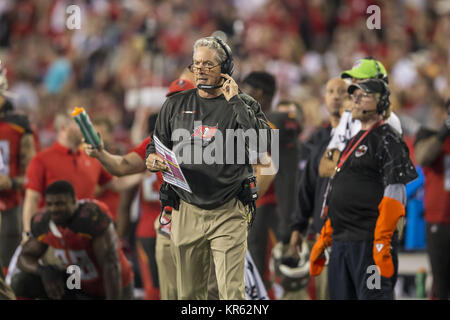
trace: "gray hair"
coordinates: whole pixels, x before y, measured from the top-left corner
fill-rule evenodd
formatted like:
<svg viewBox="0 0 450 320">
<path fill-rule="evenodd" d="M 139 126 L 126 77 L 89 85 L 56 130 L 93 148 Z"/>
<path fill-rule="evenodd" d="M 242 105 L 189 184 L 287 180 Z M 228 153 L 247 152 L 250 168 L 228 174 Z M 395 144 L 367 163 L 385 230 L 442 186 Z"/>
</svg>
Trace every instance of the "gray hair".
<svg viewBox="0 0 450 320">
<path fill-rule="evenodd" d="M 207 48 L 215 50 L 218 63 L 222 63 L 227 60 L 227 55 L 225 51 L 222 47 L 214 37 L 205 37 L 197 40 L 194 44 L 193 49 L 194 53 L 197 48 L 202 47 L 207 47 Z M 231 51 L 229 47 L 226 43 L 223 44 Z"/>
</svg>

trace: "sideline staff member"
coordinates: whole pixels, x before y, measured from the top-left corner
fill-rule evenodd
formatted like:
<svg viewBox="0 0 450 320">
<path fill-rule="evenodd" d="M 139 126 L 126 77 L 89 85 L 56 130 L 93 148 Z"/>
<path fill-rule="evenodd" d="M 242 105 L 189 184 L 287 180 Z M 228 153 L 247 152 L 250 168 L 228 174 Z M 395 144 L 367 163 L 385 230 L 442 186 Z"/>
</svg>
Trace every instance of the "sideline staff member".
<svg viewBox="0 0 450 320">
<path fill-rule="evenodd" d="M 398 220 L 405 214 L 406 195 L 405 184 L 415 179 L 417 174 L 409 156 L 408 148 L 396 131 L 383 122 L 389 115 L 389 90 L 381 79 L 371 79 L 349 86 L 348 91 L 353 100 L 352 117 L 361 121 L 362 128 L 347 145 L 339 160 L 335 174 L 331 179 L 330 190 L 328 194 L 328 215 L 330 219 L 326 221 L 319 238 L 314 246 L 310 256 L 311 275 L 319 275 L 323 267 L 324 260 L 321 256 L 326 247 L 332 246 L 328 268 L 329 295 L 331 299 L 393 299 L 393 287 L 398 259 L 396 250 L 391 250 L 391 244 Z M 368 277 L 374 272 L 368 272 L 373 265 L 377 265 L 381 279 L 381 287 L 371 289 L 367 284 Z"/>
<path fill-rule="evenodd" d="M 251 164 L 226 164 L 226 155 L 232 152 L 236 155 L 236 140 L 228 147 L 225 137 L 220 143 L 213 135 L 219 130 L 224 138 L 227 130 L 271 129 L 257 101 L 245 94 L 239 93 L 237 84 L 231 77 L 233 70 L 233 62 L 230 48 L 218 38 L 208 37 L 197 40 L 194 45 L 193 63 L 190 67 L 198 89 L 188 90 L 168 98 L 160 111 L 154 134 L 169 148 L 178 148 L 183 145 L 200 142 L 203 150 L 214 143 L 215 150 L 223 155 L 223 164 L 190 164 L 182 163 L 181 168 L 192 190 L 192 194 L 174 186 L 173 188 L 180 199 L 179 210 L 172 213 L 172 232 L 173 250 L 177 268 L 177 290 L 179 299 L 206 299 L 211 253 L 214 259 L 220 299 L 245 299 L 244 266 L 247 243 L 247 211 L 237 197 L 241 190 L 243 181 L 254 173 Z M 146 165 L 150 171 L 164 170 L 166 166 L 161 158 L 155 154 L 154 140 L 148 145 Z M 185 129 L 192 133 L 190 141 L 172 141 L 172 133 L 178 129 Z M 201 126 L 194 128 L 194 121 L 201 121 Z"/>
</svg>

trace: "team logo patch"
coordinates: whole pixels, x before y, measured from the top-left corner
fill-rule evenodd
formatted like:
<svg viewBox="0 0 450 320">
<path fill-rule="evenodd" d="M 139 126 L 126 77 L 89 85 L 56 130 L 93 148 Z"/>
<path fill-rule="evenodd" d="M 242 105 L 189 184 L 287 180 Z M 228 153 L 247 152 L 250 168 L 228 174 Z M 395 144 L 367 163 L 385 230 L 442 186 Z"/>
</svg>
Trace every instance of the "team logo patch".
<svg viewBox="0 0 450 320">
<path fill-rule="evenodd" d="M 361 66 L 362 62 L 362 60 L 360 59 L 356 61 L 352 67 L 352 69 L 355 68 L 357 68 Z"/>
<path fill-rule="evenodd" d="M 384 246 L 384 244 L 377 243 L 379 244 L 375 244 L 376 250 L 377 248 L 378 253 L 380 253 Z"/>
<path fill-rule="evenodd" d="M 219 125 L 217 125 L 213 127 L 204 125 L 200 125 L 195 128 L 193 133 L 192 136 L 193 137 L 199 137 L 205 140 L 211 140 L 214 136 L 217 130 L 218 126 Z"/>
<path fill-rule="evenodd" d="M 355 153 L 355 155 L 356 157 L 360 157 L 364 155 L 367 152 L 368 148 L 366 145 L 362 145 L 358 147 Z"/>
</svg>

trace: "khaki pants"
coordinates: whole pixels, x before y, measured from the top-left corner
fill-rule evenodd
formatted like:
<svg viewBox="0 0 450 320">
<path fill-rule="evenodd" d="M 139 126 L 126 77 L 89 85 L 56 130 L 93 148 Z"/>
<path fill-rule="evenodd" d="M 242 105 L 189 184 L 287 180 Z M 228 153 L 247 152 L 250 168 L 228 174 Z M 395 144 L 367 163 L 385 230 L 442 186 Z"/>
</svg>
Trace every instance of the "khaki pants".
<svg viewBox="0 0 450 320">
<path fill-rule="evenodd" d="M 155 219 L 156 239 L 156 260 L 158 268 L 158 273 L 160 292 L 161 300 L 176 300 L 177 298 L 176 268 L 175 261 L 172 255 L 171 243 L 171 239 L 163 235 L 158 232 L 159 223 L 159 219 Z"/>
<path fill-rule="evenodd" d="M 179 210 L 172 213 L 172 247 L 176 263 L 177 273 L 177 284 L 178 300 L 191 299 L 206 300 L 208 295 L 208 285 L 210 270 L 210 255 L 212 254 L 215 266 L 220 300 L 227 300 L 236 299 L 245 300 L 245 258 L 247 247 L 247 211 L 239 200 L 233 199 L 227 203 L 213 210 L 205 210 L 181 201 Z"/>
</svg>

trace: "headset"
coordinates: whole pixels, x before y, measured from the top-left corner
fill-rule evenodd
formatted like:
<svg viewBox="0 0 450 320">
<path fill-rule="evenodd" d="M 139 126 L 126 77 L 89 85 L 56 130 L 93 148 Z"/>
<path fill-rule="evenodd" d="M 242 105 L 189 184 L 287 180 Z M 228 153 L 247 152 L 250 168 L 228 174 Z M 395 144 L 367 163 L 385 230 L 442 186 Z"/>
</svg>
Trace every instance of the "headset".
<svg viewBox="0 0 450 320">
<path fill-rule="evenodd" d="M 225 52 L 226 56 L 226 59 L 220 64 L 221 68 L 221 73 L 227 74 L 231 76 L 233 74 L 234 70 L 234 64 L 231 50 L 229 48 L 220 38 L 216 37 L 208 37 L 214 39 L 222 48 Z M 222 87 L 223 84 L 219 85 L 211 85 L 199 84 L 197 87 L 201 89 L 216 89 Z"/>
<path fill-rule="evenodd" d="M 388 109 L 390 105 L 390 99 L 389 101 L 390 91 L 387 85 L 384 80 L 372 78 L 373 79 L 367 79 L 364 81 L 369 81 L 369 80 L 378 82 L 379 83 L 383 86 L 383 91 L 380 95 L 379 101 L 377 102 L 376 109 L 372 110 L 362 110 L 363 114 L 371 113 L 375 112 L 383 115 Z"/>
<path fill-rule="evenodd" d="M 384 88 L 384 92 L 381 95 L 379 100 L 377 104 L 377 110 L 376 108 L 377 113 L 382 114 L 389 108 L 390 104 L 389 98 L 390 94 L 390 91 L 387 84 L 388 84 L 388 76 L 382 73 L 377 60 L 376 61 L 373 57 L 368 57 L 362 58 L 366 60 L 371 60 L 374 62 L 376 70 L 377 70 L 377 76 L 373 79 L 380 80 Z"/>
<path fill-rule="evenodd" d="M 379 79 L 382 84 L 384 88 L 384 92 L 381 95 L 379 100 L 377 104 L 377 113 L 382 114 L 386 111 L 387 111 L 390 105 L 390 99 L 389 101 L 390 91 L 387 85 L 384 80 L 380 79 Z"/>
</svg>

